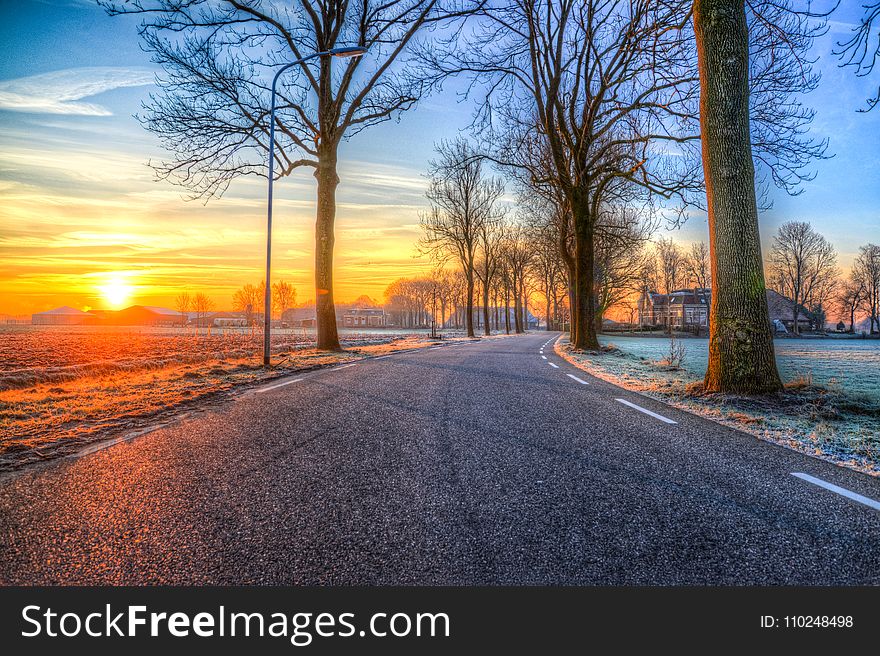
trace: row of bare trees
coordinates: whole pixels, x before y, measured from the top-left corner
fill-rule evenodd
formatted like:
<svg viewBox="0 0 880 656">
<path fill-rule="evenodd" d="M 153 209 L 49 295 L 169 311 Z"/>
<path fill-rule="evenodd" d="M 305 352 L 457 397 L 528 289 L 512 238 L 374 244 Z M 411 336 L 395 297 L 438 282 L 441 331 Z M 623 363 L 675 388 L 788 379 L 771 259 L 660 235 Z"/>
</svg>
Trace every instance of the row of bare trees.
<svg viewBox="0 0 880 656">
<path fill-rule="evenodd" d="M 234 311 L 244 313 L 247 325 L 255 324 L 257 314 L 262 314 L 266 289 L 264 280 L 256 285 L 247 283 L 234 292 L 232 299 L 232 307 Z M 289 283 L 282 279 L 272 284 L 271 298 L 272 318 L 277 320 L 286 309 L 294 307 L 296 300 L 296 289 Z"/>
<path fill-rule="evenodd" d="M 159 175 L 189 188 L 195 198 L 222 194 L 233 178 L 265 174 L 271 77 L 284 63 L 340 46 L 361 46 L 369 53 L 339 65 L 330 54 L 303 62 L 281 82 L 276 120 L 278 177 L 309 166 L 317 179 L 315 271 L 319 349 L 338 349 L 332 278 L 338 155 L 341 140 L 414 106 L 421 96 L 453 74 L 470 76 L 478 99 L 474 126 L 483 156 L 506 168 L 528 194 L 547 203 L 568 285 L 573 346 L 597 348 L 596 318 L 614 292 L 596 293 L 617 263 L 613 255 L 618 239 L 632 239 L 625 215 L 663 214 L 672 224 L 690 204 L 708 209 L 711 272 L 714 290 L 706 390 L 768 393 L 781 389 L 767 319 L 757 213 L 763 180 L 793 192 L 810 176 L 809 161 L 824 155 L 825 145 L 806 136 L 813 113 L 799 98 L 818 84 L 808 53 L 815 37 L 823 33 L 822 16 L 793 0 L 423 0 L 294 0 L 290 3 L 256 0 L 103 0 L 110 14 L 140 13 L 143 45 L 165 70 L 143 120 L 175 156 L 156 167 Z M 492 277 L 491 253 L 478 260 L 484 238 L 475 222 L 461 235 L 465 249 L 455 254 L 466 276 L 468 307 L 472 307 L 477 280 Z M 873 65 L 871 40 L 879 9 L 870 3 L 863 23 L 840 51 L 844 61 L 869 74 Z M 448 190 L 441 158 L 432 188 L 434 209 L 442 215 Z M 428 250 L 445 239 L 431 212 L 425 220 Z M 485 206 L 499 187 L 487 178 L 476 191 Z M 468 333 L 473 333 L 473 312 L 468 313 Z"/>
<path fill-rule="evenodd" d="M 474 307 L 481 307 L 483 334 L 490 334 L 493 308 L 503 307 L 507 331 L 511 306 L 514 332 L 525 331 L 524 317 L 528 316 L 529 276 L 538 247 L 535 242 L 536 232 L 518 216 L 513 218 L 506 203 L 502 202 L 505 189 L 503 180 L 487 172 L 486 158 L 466 140 L 461 138 L 451 142 L 443 142 L 437 147 L 438 157 L 430 163 L 427 197 L 432 207 L 419 218 L 424 235 L 419 244 L 421 253 L 427 255 L 442 269 L 452 267 L 462 273 L 464 284 L 463 305 L 456 306 L 464 309 L 464 326 L 468 336 L 475 336 Z M 476 303 L 476 293 L 479 288 L 480 302 Z"/>
<path fill-rule="evenodd" d="M 261 281 L 258 285 L 247 283 L 234 292 L 232 299 L 232 307 L 234 311 L 244 313 L 247 325 L 255 325 L 256 317 L 263 305 L 265 290 L 265 281 Z M 175 309 L 182 314 L 196 313 L 196 322 L 200 326 L 210 313 L 216 310 L 216 301 L 206 294 L 201 292 L 193 294 L 182 292 L 175 297 Z M 296 300 L 296 290 L 290 283 L 280 280 L 272 284 L 272 308 L 273 318 L 279 318 L 285 309 L 294 307 Z"/>
<path fill-rule="evenodd" d="M 201 325 L 203 321 L 209 314 L 215 310 L 216 304 L 212 298 L 203 292 L 198 292 L 194 294 L 187 292 L 180 292 L 175 298 L 175 310 L 184 315 L 187 315 L 191 312 L 195 313 L 197 325 Z"/>
<path fill-rule="evenodd" d="M 855 332 L 855 319 L 858 313 L 864 313 L 868 318 L 868 330 L 871 334 L 880 333 L 880 245 L 869 243 L 860 248 L 859 254 L 856 258 L 850 273 L 839 288 L 837 298 L 841 313 L 849 318 L 849 332 Z"/>
</svg>

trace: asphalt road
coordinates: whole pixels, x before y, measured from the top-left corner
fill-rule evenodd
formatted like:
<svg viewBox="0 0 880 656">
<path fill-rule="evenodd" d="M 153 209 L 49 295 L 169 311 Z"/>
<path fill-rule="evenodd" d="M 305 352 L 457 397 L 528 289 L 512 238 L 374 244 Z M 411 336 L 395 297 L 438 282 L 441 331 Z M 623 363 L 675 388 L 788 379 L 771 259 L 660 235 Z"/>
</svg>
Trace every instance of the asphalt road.
<svg viewBox="0 0 880 656">
<path fill-rule="evenodd" d="M 880 500 L 880 481 L 767 443 L 594 379 L 540 347 L 556 334 L 538 333 L 378 357 L 352 366 L 316 371 L 250 391 L 222 406 L 121 444 L 0 478 L 0 579 L 2 583 L 414 584 L 880 584 L 880 510 L 792 475 L 801 472 L 874 500 Z M 623 399 L 675 423 L 670 423 L 616 400 Z"/>
</svg>

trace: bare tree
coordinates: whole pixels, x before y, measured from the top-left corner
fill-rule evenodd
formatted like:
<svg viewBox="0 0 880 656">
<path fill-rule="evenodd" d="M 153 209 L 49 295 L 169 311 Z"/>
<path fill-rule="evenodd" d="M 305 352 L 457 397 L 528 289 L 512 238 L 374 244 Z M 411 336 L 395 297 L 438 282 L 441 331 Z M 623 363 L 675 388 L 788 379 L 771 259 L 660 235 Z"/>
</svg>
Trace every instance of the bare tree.
<svg viewBox="0 0 880 656">
<path fill-rule="evenodd" d="M 441 328 L 445 326 L 449 316 L 447 311 L 453 307 L 455 295 L 455 288 L 454 277 L 447 269 L 439 268 L 432 273 L 431 277 L 435 284 L 436 300 L 439 305 L 440 314 L 437 318 L 438 323 Z"/>
<path fill-rule="evenodd" d="M 780 226 L 770 252 L 770 279 L 780 293 L 793 301 L 793 324 L 796 335 L 800 331 L 797 318 L 801 309 L 815 310 L 823 306 L 827 299 L 832 285 L 837 276 L 837 257 L 834 247 L 820 234 L 813 230 L 808 222 L 789 221 Z"/>
<path fill-rule="evenodd" d="M 655 244 L 656 272 L 656 280 L 660 291 L 664 294 L 669 295 L 674 291 L 681 288 L 686 279 L 687 271 L 687 263 L 685 255 L 680 248 L 671 238 L 667 239 L 660 237 Z M 667 297 L 666 307 L 667 313 L 665 324 L 670 335 L 673 333 L 672 306 L 672 297 Z"/>
<path fill-rule="evenodd" d="M 293 307 L 296 297 L 296 289 L 290 283 L 280 280 L 272 285 L 272 297 L 273 313 L 279 318 L 286 309 Z"/>
<path fill-rule="evenodd" d="M 480 283 L 482 294 L 484 332 L 487 336 L 491 334 L 490 317 L 490 294 L 492 285 L 498 273 L 502 255 L 505 226 L 502 214 L 496 212 L 495 215 L 487 217 L 479 226 L 477 230 L 478 254 L 475 269 L 475 273 Z"/>
<path fill-rule="evenodd" d="M 192 296 L 187 292 L 180 292 L 175 299 L 175 307 L 178 312 L 183 315 L 187 315 L 192 310 L 193 302 Z"/>
<path fill-rule="evenodd" d="M 836 53 L 840 56 L 841 66 L 853 67 L 859 77 L 869 76 L 880 59 L 880 1 L 873 2 L 865 2 L 862 6 L 865 12 L 858 25 L 854 27 L 853 32 L 849 39 L 838 44 Z M 880 88 L 874 96 L 867 99 L 867 108 L 858 111 L 869 111 L 880 103 Z"/>
<path fill-rule="evenodd" d="M 201 324 L 216 307 L 214 300 L 204 293 L 198 291 L 193 298 L 193 309 L 196 314 L 197 326 L 200 326 Z"/>
<path fill-rule="evenodd" d="M 697 140 L 696 131 L 681 135 L 673 127 L 689 113 L 695 97 L 695 75 L 679 75 L 687 67 L 682 42 L 688 37 L 674 27 L 686 23 L 689 3 L 685 0 L 662 2 L 651 0 L 515 0 L 489 5 L 481 24 L 441 52 L 428 53 L 426 63 L 441 74 L 472 73 L 483 83 L 474 87 L 489 92 L 475 124 L 490 133 L 500 122 L 505 136 L 494 148 L 492 158 L 505 165 L 525 168 L 536 181 L 557 189 L 572 219 L 573 272 L 569 275 L 573 302 L 572 344 L 577 348 L 598 348 L 595 326 L 595 241 L 601 205 L 610 202 L 617 189 L 628 186 L 667 198 L 679 197 L 698 185 L 690 159 L 677 157 L 685 143 Z"/>
<path fill-rule="evenodd" d="M 864 289 L 864 300 L 865 308 L 869 316 L 869 332 L 873 334 L 880 331 L 880 245 L 869 243 L 861 247 L 853 266 L 853 276 Z"/>
<path fill-rule="evenodd" d="M 232 302 L 233 310 L 239 312 L 244 312 L 247 326 L 253 326 L 255 322 L 255 316 L 257 308 L 260 308 L 264 297 L 265 280 L 258 285 L 247 283 L 239 289 L 233 294 Z"/>
<path fill-rule="evenodd" d="M 544 217 L 540 217 L 535 221 L 530 223 L 529 230 L 529 239 L 534 256 L 532 263 L 533 274 L 538 281 L 538 287 L 544 298 L 544 309 L 547 331 L 555 330 L 559 322 L 558 309 L 560 295 L 565 293 L 567 283 L 564 264 L 559 249 L 559 238 L 557 233 L 558 225 L 552 218 L 548 220 Z"/>
<path fill-rule="evenodd" d="M 607 311 L 640 290 L 641 276 L 641 263 L 645 256 L 644 246 L 657 226 L 655 222 L 645 218 L 642 208 L 611 205 L 602 208 L 597 226 L 595 268 L 596 302 L 596 313 L 595 320 L 597 330 L 601 330 L 603 317 Z"/>
<path fill-rule="evenodd" d="M 512 225 L 506 232 L 502 253 L 509 280 L 509 288 L 514 301 L 514 329 L 516 333 L 523 333 L 527 328 L 523 321 L 525 314 L 527 300 L 527 276 L 534 257 L 527 229 L 522 225 Z"/>
<path fill-rule="evenodd" d="M 475 264 L 480 242 L 486 223 L 496 218 L 496 203 L 503 193 L 503 184 L 500 179 L 484 176 L 483 162 L 465 140 L 459 139 L 451 143 L 445 142 L 438 147 L 439 159 L 430 163 L 430 184 L 426 194 L 432 205 L 431 211 L 421 215 L 420 222 L 425 234 L 420 241 L 420 249 L 441 264 L 453 258 L 460 266 L 467 281 L 465 316 L 467 335 L 474 338 L 473 306 L 474 302 Z"/>
<path fill-rule="evenodd" d="M 655 244 L 655 251 L 657 262 L 658 280 L 660 284 L 662 293 L 669 294 L 677 289 L 681 288 L 686 279 L 687 271 L 687 265 L 686 258 L 680 247 L 671 239 L 660 237 Z"/>
<path fill-rule="evenodd" d="M 286 4 L 269 0 L 100 0 L 110 14 L 139 14 L 145 19 L 139 28 L 143 46 L 165 70 L 158 82 L 161 93 L 150 100 L 144 123 L 175 157 L 155 166 L 158 176 L 189 188 L 194 197 L 208 198 L 223 193 L 232 179 L 246 175 L 266 175 L 270 81 L 276 68 L 307 55 L 344 46 L 366 47 L 366 57 L 348 59 L 337 67 L 331 55 L 300 63 L 280 85 L 275 129 L 278 137 L 275 164 L 280 178 L 303 166 L 313 168 L 317 183 L 315 274 L 318 349 L 340 350 L 333 298 L 333 263 L 338 151 L 341 140 L 413 106 L 428 88 L 429 81 L 409 74 L 401 64 L 417 35 L 428 27 L 478 9 L 483 1 L 443 0 L 294 0 Z"/>
<path fill-rule="evenodd" d="M 385 295 L 388 311 L 396 325 L 407 327 L 427 327 L 433 314 L 436 297 L 437 281 L 432 278 L 401 278 L 394 281 L 386 288 Z"/>
<path fill-rule="evenodd" d="M 840 287 L 837 298 L 838 307 L 841 314 L 849 318 L 849 333 L 855 333 L 855 321 L 856 313 L 861 309 L 865 299 L 865 289 L 864 285 L 853 270 L 845 283 Z"/>
<path fill-rule="evenodd" d="M 705 242 L 701 241 L 692 244 L 690 249 L 686 255 L 685 263 L 687 279 L 705 300 L 705 290 L 711 289 L 711 280 L 710 257 L 709 250 Z"/>
</svg>

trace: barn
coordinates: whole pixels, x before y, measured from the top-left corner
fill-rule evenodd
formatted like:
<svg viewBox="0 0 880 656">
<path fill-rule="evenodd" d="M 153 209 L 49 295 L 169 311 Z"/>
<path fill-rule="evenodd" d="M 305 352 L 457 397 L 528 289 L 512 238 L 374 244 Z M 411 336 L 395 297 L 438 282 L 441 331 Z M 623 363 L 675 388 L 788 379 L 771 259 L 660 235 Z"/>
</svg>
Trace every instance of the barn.
<svg viewBox="0 0 880 656">
<path fill-rule="evenodd" d="M 112 314 L 109 318 L 109 322 L 116 325 L 135 326 L 181 326 L 186 324 L 187 316 L 179 312 L 166 308 L 155 306 L 149 306 L 135 305 Z"/>
<path fill-rule="evenodd" d="M 83 325 L 87 323 L 94 322 L 94 317 L 88 313 L 69 306 L 63 306 L 48 311 L 32 314 L 32 325 Z"/>
</svg>

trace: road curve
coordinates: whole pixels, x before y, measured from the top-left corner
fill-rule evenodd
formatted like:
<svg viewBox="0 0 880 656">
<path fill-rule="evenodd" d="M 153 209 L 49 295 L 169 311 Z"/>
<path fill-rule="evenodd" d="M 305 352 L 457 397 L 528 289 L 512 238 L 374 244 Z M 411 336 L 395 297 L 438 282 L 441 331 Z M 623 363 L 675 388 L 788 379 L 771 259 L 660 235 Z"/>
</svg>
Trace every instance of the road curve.
<svg viewBox="0 0 880 656">
<path fill-rule="evenodd" d="M 249 391 L 222 405 L 137 438 L 76 458 L 60 460 L 0 478 L 0 583 L 13 584 L 880 584 L 880 510 L 869 504 L 880 499 L 880 481 L 762 441 L 595 379 L 555 356 L 551 344 L 557 333 L 533 333 L 403 353 L 305 374 Z"/>
</svg>

